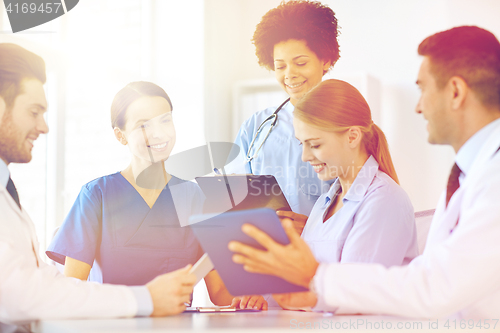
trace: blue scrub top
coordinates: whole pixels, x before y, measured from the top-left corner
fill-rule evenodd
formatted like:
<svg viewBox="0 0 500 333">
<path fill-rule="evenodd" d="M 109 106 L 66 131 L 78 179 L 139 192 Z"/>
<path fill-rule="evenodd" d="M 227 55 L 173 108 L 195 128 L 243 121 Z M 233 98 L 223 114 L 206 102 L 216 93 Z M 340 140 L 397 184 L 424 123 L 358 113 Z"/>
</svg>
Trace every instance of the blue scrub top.
<svg viewBox="0 0 500 333">
<path fill-rule="evenodd" d="M 181 227 L 187 225 L 186 221 L 191 214 L 200 214 L 203 206 L 203 195 L 197 184 L 172 177 L 151 209 L 133 186 L 119 172 L 92 181 L 83 186 L 79 195 L 68 215 L 46 252 L 49 258 L 64 265 L 66 256 L 85 262 L 93 267 L 88 280 L 106 283 L 129 285 L 143 285 L 157 276 L 183 267 L 196 262 L 204 253 L 189 227 Z"/>
<path fill-rule="evenodd" d="M 358 174 L 352 185 L 342 200 L 343 206 L 324 223 L 324 218 L 340 187 L 340 183 L 337 179 L 328 192 L 321 196 L 312 211 L 303 230 L 302 237 L 309 245 L 318 262 L 327 263 L 378 263 L 387 267 L 398 265 L 408 264 L 414 257 L 418 256 L 418 250 L 413 206 L 406 192 L 391 178 L 379 169 L 379 164 L 371 155 Z"/>
<path fill-rule="evenodd" d="M 293 125 L 293 113 L 294 107 L 289 101 L 278 113 L 278 121 L 256 157 L 250 163 L 246 163 L 246 156 L 250 145 L 259 127 L 265 119 L 274 113 L 277 107 L 272 107 L 256 113 L 243 123 L 234 142 L 240 147 L 239 156 L 224 168 L 226 173 L 265 175 L 274 175 L 293 211 L 300 214 L 308 215 L 319 196 L 328 190 L 329 184 L 320 180 L 309 163 L 301 161 L 302 148 L 295 136 Z M 259 146 L 268 131 L 267 126 L 259 137 L 259 141 L 254 143 L 254 149 Z"/>
</svg>

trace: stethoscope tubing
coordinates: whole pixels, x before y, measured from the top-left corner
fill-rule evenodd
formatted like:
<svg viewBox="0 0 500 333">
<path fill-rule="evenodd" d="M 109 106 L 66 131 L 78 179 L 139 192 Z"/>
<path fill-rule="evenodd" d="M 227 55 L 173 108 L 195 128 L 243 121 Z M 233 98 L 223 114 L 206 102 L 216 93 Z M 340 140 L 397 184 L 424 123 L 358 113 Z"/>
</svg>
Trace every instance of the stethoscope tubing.
<svg viewBox="0 0 500 333">
<path fill-rule="evenodd" d="M 255 158 L 256 158 L 259 152 L 266 141 L 272 130 L 276 125 L 278 120 L 278 113 L 284 106 L 284 105 L 290 101 L 290 98 L 287 98 L 273 113 L 273 114 L 268 117 L 261 123 L 256 132 L 251 142 L 247 151 L 246 159 L 248 164 L 250 162 Z M 259 134 L 263 129 L 265 124 L 272 119 L 272 121 L 271 126 L 266 136 L 262 142 L 253 156 L 250 156 L 251 149 L 253 148 L 255 141 L 259 135 Z"/>
</svg>

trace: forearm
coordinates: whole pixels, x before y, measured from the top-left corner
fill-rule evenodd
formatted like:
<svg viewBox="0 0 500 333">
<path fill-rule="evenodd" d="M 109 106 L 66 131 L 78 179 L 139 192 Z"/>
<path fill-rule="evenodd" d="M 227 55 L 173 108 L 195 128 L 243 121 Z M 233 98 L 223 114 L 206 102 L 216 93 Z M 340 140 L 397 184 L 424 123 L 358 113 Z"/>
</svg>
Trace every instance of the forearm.
<svg viewBox="0 0 500 333">
<path fill-rule="evenodd" d="M 219 290 L 216 292 L 211 293 L 209 292 L 210 299 L 213 304 L 217 306 L 220 306 L 231 305 L 234 296 L 231 295 L 226 288 L 222 288 L 224 289 Z"/>
<path fill-rule="evenodd" d="M 457 312 L 483 297 L 497 286 L 488 274 L 470 274 L 468 268 L 450 270 L 444 265 L 435 265 L 427 263 L 421 263 L 417 265 L 410 263 L 410 266 L 397 266 L 387 269 L 381 265 L 345 264 L 324 264 L 320 266 L 314 279 L 315 288 L 318 296 L 317 310 L 331 311 L 340 308 L 345 312 L 371 314 L 378 313 L 408 317 L 429 318 L 445 317 Z M 487 272 L 482 267 L 477 272 Z M 471 271 L 476 271 L 473 266 Z"/>
<path fill-rule="evenodd" d="M 86 263 L 70 257 L 66 257 L 65 261 L 64 274 L 65 276 L 70 277 L 78 278 L 79 279 L 85 281 L 87 280 L 91 269 L 90 265 Z"/>
<path fill-rule="evenodd" d="M 218 306 L 230 305 L 232 301 L 233 297 L 229 292 L 224 284 L 217 271 L 213 270 L 205 277 L 205 281 L 210 298 L 213 303 Z"/>
<path fill-rule="evenodd" d="M 2 266 L 0 273 L 0 321 L 31 320 L 42 318 L 46 319 L 93 318 L 130 317 L 137 314 L 137 302 L 132 291 L 128 288 L 123 286 L 114 286 L 80 282 L 74 279 L 69 279 L 58 273 L 55 267 L 41 263 L 39 267 L 33 265 L 25 255 L 18 253 L 6 244 L 0 241 L 0 262 Z"/>
<path fill-rule="evenodd" d="M 498 277 L 500 273 L 500 250 L 498 246 L 500 228 L 497 204 L 500 198 L 497 186 L 478 186 L 477 190 L 473 191 L 463 198 L 460 222 L 451 235 L 441 242 L 428 242 L 425 253 L 414 259 L 408 266 L 385 268 L 379 265 L 348 264 L 322 264 L 318 270 L 314 280 L 319 302 L 323 301 L 329 306 L 346 307 L 362 313 L 380 313 L 410 317 L 431 318 L 443 317 L 459 311 L 487 297 L 498 290 Z M 477 181 L 473 184 L 488 184 L 485 179 Z M 485 176 L 491 173 L 484 172 Z"/>
</svg>

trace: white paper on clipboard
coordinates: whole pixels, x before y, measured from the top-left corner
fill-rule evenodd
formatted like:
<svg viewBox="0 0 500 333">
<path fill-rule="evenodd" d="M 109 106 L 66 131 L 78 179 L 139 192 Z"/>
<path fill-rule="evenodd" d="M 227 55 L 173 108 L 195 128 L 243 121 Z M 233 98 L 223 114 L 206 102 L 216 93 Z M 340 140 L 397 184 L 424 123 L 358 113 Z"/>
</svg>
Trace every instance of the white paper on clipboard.
<svg viewBox="0 0 500 333">
<path fill-rule="evenodd" d="M 196 281 L 195 285 L 209 273 L 214 267 L 214 266 L 207 253 L 205 253 L 193 266 L 190 270 L 189 273 L 194 273 L 196 276 Z"/>
</svg>

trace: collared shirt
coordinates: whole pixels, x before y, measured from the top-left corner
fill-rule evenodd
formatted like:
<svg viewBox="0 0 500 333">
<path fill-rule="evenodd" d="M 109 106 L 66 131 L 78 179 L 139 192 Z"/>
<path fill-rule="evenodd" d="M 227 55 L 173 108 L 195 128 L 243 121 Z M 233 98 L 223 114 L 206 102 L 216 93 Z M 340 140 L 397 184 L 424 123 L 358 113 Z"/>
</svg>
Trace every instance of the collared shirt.
<svg viewBox="0 0 500 333">
<path fill-rule="evenodd" d="M 359 262 L 372 263 L 380 263 L 387 267 L 409 263 L 418 253 L 413 207 L 409 198 L 403 189 L 386 174 L 379 170 L 379 164 L 371 155 L 361 169 L 352 185 L 342 200 L 343 205 L 341 209 L 331 216 L 327 221 L 323 222 L 330 206 L 336 197 L 341 185 L 338 179 L 334 182 L 329 191 L 321 196 L 315 205 L 308 219 L 302 234 L 303 239 L 308 243 L 318 262 L 325 263 L 341 262 L 346 263 Z"/>
<path fill-rule="evenodd" d="M 235 140 L 240 149 L 238 157 L 224 168 L 226 173 L 265 175 L 274 175 L 293 211 L 300 214 L 308 215 L 319 196 L 327 191 L 330 183 L 320 181 L 310 164 L 301 160 L 302 150 L 299 142 L 295 136 L 293 125 L 293 114 L 294 106 L 288 101 L 278 113 L 278 120 L 276 125 L 269 134 L 261 149 L 253 160 L 248 164 L 246 157 L 250 145 L 256 134 L 258 128 L 277 108 L 271 107 L 256 113 L 243 123 Z M 270 122 L 263 129 L 254 144 L 251 155 L 253 156 L 269 131 Z"/>
<path fill-rule="evenodd" d="M 483 128 L 489 134 L 482 138 L 482 142 L 476 141 L 474 136 L 461 149 L 457 164 L 465 170 L 466 178 L 446 208 L 445 203 L 445 191 L 441 196 L 429 232 L 425 251 L 407 266 L 384 269 L 377 265 L 348 265 L 320 264 L 314 278 L 314 286 L 318 296 L 318 302 L 315 309 L 331 311 L 337 308 L 348 308 L 351 313 L 380 313 L 415 318 L 441 318 L 451 316 L 461 319 L 500 318 L 500 247 L 498 243 L 500 236 L 500 211 L 497 206 L 500 201 L 500 152 L 496 152 L 500 146 L 500 121 L 496 120 Z M 449 233 L 450 227 L 454 226 L 459 215 L 461 221 L 453 233 Z M 475 147 L 469 153 L 467 147 Z"/>
<path fill-rule="evenodd" d="M 8 167 L 2 159 L 0 159 L 0 185 L 6 188 L 10 174 Z"/>
<path fill-rule="evenodd" d="M 153 311 L 153 304 L 151 296 L 146 286 L 135 286 L 133 287 L 129 287 L 133 294 L 137 302 L 137 311 L 136 316 L 149 316 Z M 6 187 L 10 174 L 7 166 L 4 161 L 0 158 L 0 186 Z"/>
<path fill-rule="evenodd" d="M 455 157 L 455 161 L 461 171 L 459 178 L 460 184 L 462 184 L 476 157 L 479 152 L 481 147 L 486 140 L 496 128 L 500 123 L 500 118 L 485 126 L 477 132 L 470 138 L 466 142 L 459 150 Z"/>
</svg>

